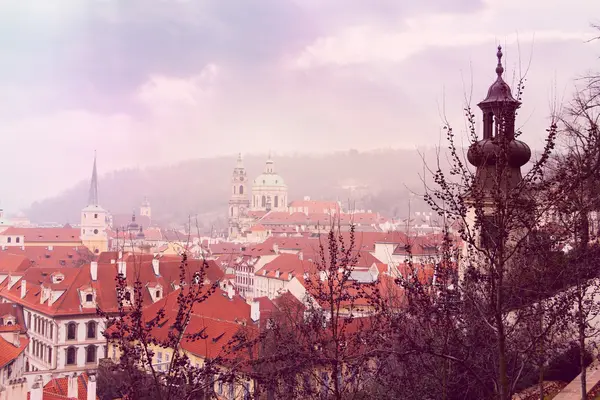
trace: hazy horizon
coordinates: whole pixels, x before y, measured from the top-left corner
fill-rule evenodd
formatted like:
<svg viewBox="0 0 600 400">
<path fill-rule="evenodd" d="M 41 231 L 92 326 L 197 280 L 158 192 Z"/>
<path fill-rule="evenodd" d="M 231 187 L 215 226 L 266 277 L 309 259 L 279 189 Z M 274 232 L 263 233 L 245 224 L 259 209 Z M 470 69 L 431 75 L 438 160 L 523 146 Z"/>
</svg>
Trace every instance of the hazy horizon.
<svg viewBox="0 0 600 400">
<path fill-rule="evenodd" d="M 574 79 L 596 68 L 600 49 L 596 42 L 587 42 L 595 33 L 589 24 L 600 22 L 590 16 L 600 15 L 600 2 L 581 0 L 570 2 L 533 0 L 524 4 L 515 0 L 480 0 L 405 2 L 382 0 L 371 2 L 332 0 L 263 0 L 252 3 L 213 1 L 134 1 L 56 0 L 51 4 L 28 0 L 0 2 L 3 39 L 0 45 L 5 62 L 0 67 L 1 94 L 0 123 L 7 150 L 1 160 L 3 184 L 0 193 L 0 205 L 11 212 L 28 206 L 31 202 L 55 195 L 90 177 L 94 149 L 98 151 L 98 166 L 101 175 L 120 169 L 174 164 L 187 160 L 238 154 L 288 154 L 395 148 L 408 149 L 439 144 L 442 107 L 458 132 L 463 129 L 462 111 L 464 91 L 470 92 L 473 105 L 483 98 L 494 77 L 496 44 L 503 46 L 507 82 L 513 82 L 513 72 L 531 63 L 518 125 L 525 124 L 523 139 L 533 148 L 540 146 L 554 97 L 566 101 L 573 91 Z"/>
</svg>

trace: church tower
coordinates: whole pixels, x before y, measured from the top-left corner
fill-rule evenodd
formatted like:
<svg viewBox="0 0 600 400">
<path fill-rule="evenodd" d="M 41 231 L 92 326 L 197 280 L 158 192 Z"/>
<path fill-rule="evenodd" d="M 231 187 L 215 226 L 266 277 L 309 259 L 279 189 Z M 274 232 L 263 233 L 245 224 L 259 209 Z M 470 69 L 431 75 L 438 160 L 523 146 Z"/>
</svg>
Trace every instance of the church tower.
<svg viewBox="0 0 600 400">
<path fill-rule="evenodd" d="M 148 217 L 149 220 L 151 220 L 151 207 L 150 202 L 149 202 L 147 197 L 145 197 L 140 207 L 140 216 L 144 216 Z"/>
<path fill-rule="evenodd" d="M 479 248 L 489 248 L 496 243 L 496 236 L 498 232 L 498 218 L 495 214 L 499 206 L 496 200 L 506 197 L 507 201 L 517 201 L 522 198 L 524 206 L 526 199 L 520 193 L 517 197 L 515 191 L 522 180 L 521 168 L 530 160 L 531 151 L 527 144 L 515 138 L 515 124 L 516 112 L 522 103 L 513 97 L 510 88 L 503 79 L 502 53 L 500 45 L 497 52 L 498 63 L 495 71 L 497 75 L 495 82 L 489 88 L 486 98 L 477 105 L 483 113 L 483 138 L 470 146 L 467 155 L 469 163 L 476 167 L 475 178 L 469 194 L 464 200 L 468 208 L 466 221 L 469 227 L 470 232 L 476 232 Z M 465 253 L 465 259 L 469 256 Z"/>
<path fill-rule="evenodd" d="M 88 204 L 81 212 L 81 238 L 83 245 L 87 247 L 95 254 L 109 250 L 108 249 L 107 224 L 107 212 L 99 205 L 98 190 L 98 182 L 96 162 L 96 155 L 94 161 L 89 193 Z"/>
<path fill-rule="evenodd" d="M 229 224 L 229 237 L 233 239 L 239 237 L 243 231 L 242 226 L 242 220 L 246 217 L 250 204 L 248 197 L 247 186 L 247 175 L 243 163 L 242 155 L 239 154 L 236 165 L 233 172 L 231 180 L 231 197 L 229 203 L 229 212 L 228 216 Z"/>
</svg>

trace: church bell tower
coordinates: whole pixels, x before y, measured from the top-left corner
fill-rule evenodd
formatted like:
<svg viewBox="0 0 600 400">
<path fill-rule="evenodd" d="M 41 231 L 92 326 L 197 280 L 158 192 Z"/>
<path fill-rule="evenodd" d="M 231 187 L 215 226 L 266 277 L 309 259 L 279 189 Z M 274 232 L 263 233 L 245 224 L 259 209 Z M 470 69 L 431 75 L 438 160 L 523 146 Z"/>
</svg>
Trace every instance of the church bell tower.
<svg viewBox="0 0 600 400">
<path fill-rule="evenodd" d="M 231 197 L 229 203 L 228 219 L 229 223 L 229 235 L 230 239 L 240 238 L 243 230 L 242 221 L 246 216 L 250 205 L 247 189 L 247 175 L 243 163 L 242 155 L 239 153 L 237 160 L 231 179 Z"/>
</svg>

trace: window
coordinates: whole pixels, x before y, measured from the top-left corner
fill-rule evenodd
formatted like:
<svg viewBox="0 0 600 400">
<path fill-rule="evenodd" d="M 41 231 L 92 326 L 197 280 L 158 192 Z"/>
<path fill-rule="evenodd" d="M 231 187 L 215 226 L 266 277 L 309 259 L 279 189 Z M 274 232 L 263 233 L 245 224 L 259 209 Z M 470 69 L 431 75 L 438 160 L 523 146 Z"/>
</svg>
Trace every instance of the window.
<svg viewBox="0 0 600 400">
<path fill-rule="evenodd" d="M 94 231 L 94 234 L 98 234 L 99 230 L 98 232 L 98 229 L 94 229 L 93 233 Z"/>
<path fill-rule="evenodd" d="M 161 291 L 159 290 L 157 290 L 156 293 L 156 298 L 159 299 L 160 299 L 161 295 Z"/>
<path fill-rule="evenodd" d="M 52 363 L 52 347 L 48 347 L 48 357 L 47 361 L 48 363 Z"/>
<path fill-rule="evenodd" d="M 49 338 L 52 339 L 53 337 L 53 324 L 51 323 L 49 327 Z"/>
<path fill-rule="evenodd" d="M 67 324 L 67 340 L 76 340 L 76 333 L 77 327 L 75 323 L 73 322 L 71 322 Z"/>
<path fill-rule="evenodd" d="M 86 302 L 91 303 L 89 302 L 93 302 L 93 294 L 86 294 Z"/>
<path fill-rule="evenodd" d="M 277 194 L 274 198 L 274 207 L 277 208 L 279 203 L 278 199 L 279 201 Z"/>
<path fill-rule="evenodd" d="M 9 237 L 7 239 L 7 243 L 11 243 L 12 239 L 13 238 Z"/>
<path fill-rule="evenodd" d="M 233 218 L 234 214 L 234 209 L 232 206 L 231 211 L 231 215 Z"/>
<path fill-rule="evenodd" d="M 489 250 L 493 250 L 498 246 L 500 238 L 500 230 L 498 226 L 498 220 L 493 216 L 484 216 L 481 225 L 481 246 Z"/>
<path fill-rule="evenodd" d="M 91 345 L 86 348 L 86 363 L 95 363 L 96 361 L 97 346 Z"/>
<path fill-rule="evenodd" d="M 158 351 L 160 352 L 157 352 L 157 368 L 160 372 L 162 369 L 162 352 Z"/>
<path fill-rule="evenodd" d="M 96 322 L 94 321 L 89 321 L 87 325 L 87 338 L 90 339 L 95 339 L 96 337 Z"/>
<path fill-rule="evenodd" d="M 262 197 L 261 206 L 262 207 L 266 207 L 266 196 L 263 195 Z"/>
<path fill-rule="evenodd" d="M 243 185 L 240 185 L 239 188 L 239 194 L 242 195 L 244 194 L 244 189 Z"/>
<path fill-rule="evenodd" d="M 98 213 L 94 214 L 94 218 L 97 219 L 98 218 L 98 214 L 96 214 Z"/>
<path fill-rule="evenodd" d="M 77 349 L 74 347 L 70 347 L 66 349 L 66 364 L 69 365 L 75 365 L 76 363 L 76 353 Z"/>
<path fill-rule="evenodd" d="M 16 237 L 16 241 L 15 239 L 16 243 L 20 243 L 20 237 Z"/>
<path fill-rule="evenodd" d="M 131 293 L 128 291 L 126 291 L 124 295 L 124 297 L 125 301 L 130 302 L 131 302 Z"/>
<path fill-rule="evenodd" d="M 27 326 L 30 330 L 31 328 L 31 316 L 32 316 L 30 312 L 28 312 L 27 321 Z"/>
<path fill-rule="evenodd" d="M 236 186 L 233 186 L 233 193 L 235 196 L 236 192 Z"/>
</svg>

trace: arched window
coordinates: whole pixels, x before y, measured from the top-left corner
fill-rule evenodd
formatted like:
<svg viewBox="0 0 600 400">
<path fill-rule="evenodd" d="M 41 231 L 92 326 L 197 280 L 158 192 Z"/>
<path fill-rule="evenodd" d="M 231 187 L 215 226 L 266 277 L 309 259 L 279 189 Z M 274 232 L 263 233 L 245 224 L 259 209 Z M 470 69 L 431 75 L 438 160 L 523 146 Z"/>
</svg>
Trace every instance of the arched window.
<svg viewBox="0 0 600 400">
<path fill-rule="evenodd" d="M 243 185 L 240 185 L 239 188 L 239 194 L 242 195 L 244 194 L 244 189 Z"/>
<path fill-rule="evenodd" d="M 124 300 L 128 302 L 131 302 L 131 292 L 127 290 L 124 295 Z"/>
<path fill-rule="evenodd" d="M 95 363 L 96 361 L 96 356 L 97 350 L 96 346 L 92 345 L 91 345 L 86 348 L 86 363 Z"/>
<path fill-rule="evenodd" d="M 95 339 L 96 337 L 96 322 L 94 321 L 89 321 L 87 325 L 87 338 L 90 339 Z"/>
<path fill-rule="evenodd" d="M 162 291 L 158 290 L 156 292 L 156 298 L 159 299 L 161 298 L 161 292 Z"/>
<path fill-rule="evenodd" d="M 235 208 L 231 207 L 231 214 L 232 218 L 234 215 L 234 209 Z"/>
<path fill-rule="evenodd" d="M 76 332 L 77 328 L 76 323 L 72 322 L 71 322 L 67 324 L 67 340 L 76 340 Z"/>
<path fill-rule="evenodd" d="M 279 203 L 279 199 L 277 195 L 274 198 L 274 207 L 277 208 L 278 208 Z"/>
<path fill-rule="evenodd" d="M 235 196 L 236 192 L 236 186 L 233 186 L 233 193 Z"/>
<path fill-rule="evenodd" d="M 16 237 L 16 243 L 20 243 L 20 237 Z"/>
<path fill-rule="evenodd" d="M 13 238 L 9 237 L 7 239 L 7 243 L 11 243 L 12 239 Z"/>
<path fill-rule="evenodd" d="M 93 302 L 93 294 L 86 294 L 86 302 L 91 303 L 89 302 Z"/>
<path fill-rule="evenodd" d="M 72 347 L 67 348 L 66 351 L 66 364 L 69 365 L 75 365 L 76 363 L 76 354 L 77 350 L 76 348 L 71 346 Z"/>
<path fill-rule="evenodd" d="M 266 207 L 266 196 L 263 195 L 262 197 L 261 206 L 262 207 Z"/>
</svg>

